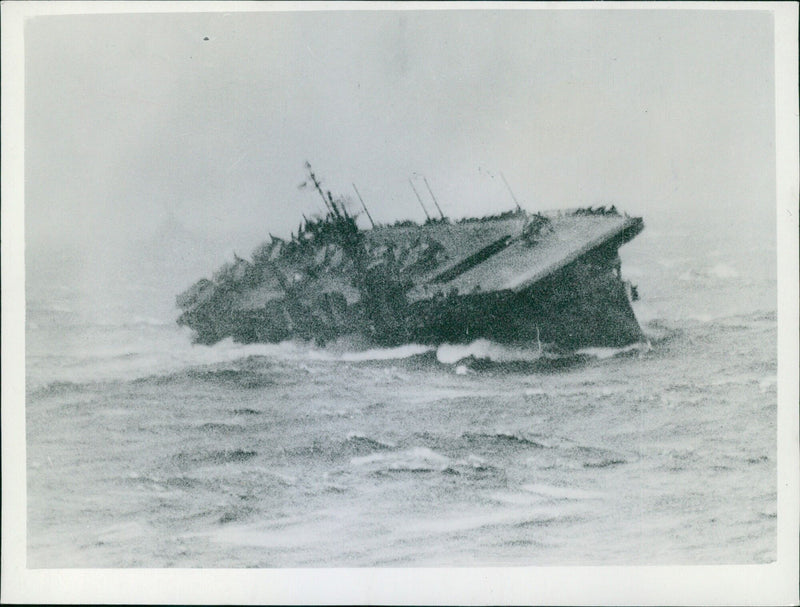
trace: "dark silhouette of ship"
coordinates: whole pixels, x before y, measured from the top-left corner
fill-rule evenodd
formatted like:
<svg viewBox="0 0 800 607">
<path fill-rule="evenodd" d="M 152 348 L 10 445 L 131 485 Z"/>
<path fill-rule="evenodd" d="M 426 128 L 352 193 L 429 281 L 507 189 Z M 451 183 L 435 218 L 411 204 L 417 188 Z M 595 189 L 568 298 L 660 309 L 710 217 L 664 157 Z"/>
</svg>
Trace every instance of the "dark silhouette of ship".
<svg viewBox="0 0 800 607">
<path fill-rule="evenodd" d="M 621 278 L 618 248 L 643 230 L 643 219 L 620 214 L 614 206 L 545 213 L 529 213 L 519 208 L 499 215 L 450 221 L 443 214 L 422 224 L 406 221 L 361 230 L 342 202 L 324 191 L 308 163 L 309 180 L 327 206 L 325 216 L 303 220 L 296 234 L 286 240 L 274 236 L 255 250 L 250 261 L 238 257 L 218 270 L 211 280 L 202 279 L 176 298 L 182 312 L 178 322 L 194 329 L 196 343 L 211 344 L 228 337 L 243 343 L 307 339 L 323 344 L 347 335 L 357 335 L 376 345 L 466 343 L 481 338 L 502 342 L 545 344 L 560 350 L 575 350 L 587 347 L 622 347 L 645 339 L 629 302 L 637 289 Z"/>
</svg>

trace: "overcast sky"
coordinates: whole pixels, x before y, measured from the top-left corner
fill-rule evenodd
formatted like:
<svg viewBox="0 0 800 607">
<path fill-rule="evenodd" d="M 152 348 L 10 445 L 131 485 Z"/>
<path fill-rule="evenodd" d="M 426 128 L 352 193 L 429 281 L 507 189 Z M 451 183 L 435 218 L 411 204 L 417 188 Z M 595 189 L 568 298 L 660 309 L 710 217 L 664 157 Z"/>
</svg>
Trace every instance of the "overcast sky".
<svg viewBox="0 0 800 607">
<path fill-rule="evenodd" d="M 231 238 L 250 246 L 269 231 L 287 235 L 301 216 L 322 209 L 313 191 L 297 190 L 308 159 L 333 192 L 353 197 L 351 182 L 355 182 L 377 220 L 424 219 L 407 179 L 415 173 L 426 176 L 446 214 L 457 216 L 509 209 L 513 203 L 499 176 L 502 171 L 524 207 L 536 210 L 609 202 L 652 221 L 668 211 L 708 218 L 710 213 L 775 216 L 773 31 L 769 13 L 747 11 L 647 10 L 524 10 L 438 11 L 293 12 L 53 16 L 32 18 L 26 25 L 26 236 L 29 247 L 95 242 L 105 246 L 156 233 L 170 218 L 193 233 L 210 238 Z"/>
</svg>

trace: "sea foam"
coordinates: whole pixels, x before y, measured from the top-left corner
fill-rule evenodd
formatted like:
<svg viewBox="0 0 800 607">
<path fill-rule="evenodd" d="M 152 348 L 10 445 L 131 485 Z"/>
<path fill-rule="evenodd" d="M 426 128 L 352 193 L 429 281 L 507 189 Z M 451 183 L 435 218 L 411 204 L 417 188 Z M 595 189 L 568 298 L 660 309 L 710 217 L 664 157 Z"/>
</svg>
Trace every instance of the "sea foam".
<svg viewBox="0 0 800 607">
<path fill-rule="evenodd" d="M 467 358 L 486 359 L 496 362 L 527 361 L 536 361 L 542 357 L 542 352 L 537 348 L 526 348 L 501 344 L 484 339 L 480 339 L 465 345 L 455 344 L 444 344 L 437 347 L 436 356 L 438 361 L 443 364 L 454 364 Z"/>
</svg>

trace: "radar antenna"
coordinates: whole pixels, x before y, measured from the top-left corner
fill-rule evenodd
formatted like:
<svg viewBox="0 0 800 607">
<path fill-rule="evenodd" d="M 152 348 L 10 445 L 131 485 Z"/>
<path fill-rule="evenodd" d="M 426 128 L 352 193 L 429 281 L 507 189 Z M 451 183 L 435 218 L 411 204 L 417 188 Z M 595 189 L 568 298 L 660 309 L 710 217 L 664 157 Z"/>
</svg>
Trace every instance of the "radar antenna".
<svg viewBox="0 0 800 607">
<path fill-rule="evenodd" d="M 408 180 L 425 214 L 428 221 L 431 221 L 431 218 L 420 197 L 411 179 Z"/>
<path fill-rule="evenodd" d="M 500 172 L 501 177 L 505 184 L 515 204 L 518 211 L 522 210 L 519 203 L 516 198 L 510 186 L 507 181 L 502 172 Z"/>
<path fill-rule="evenodd" d="M 423 179 L 428 190 L 431 196 L 440 215 L 442 220 L 445 220 L 445 217 L 431 188 L 426 178 L 423 175 Z"/>
<path fill-rule="evenodd" d="M 326 208 L 330 213 L 337 216 L 339 215 L 338 210 L 331 199 L 331 201 L 327 200 L 321 186 L 321 182 L 317 178 L 313 171 L 310 163 L 306 160 L 305 166 L 309 173 L 309 176 L 315 188 L 321 197 Z"/>
<path fill-rule="evenodd" d="M 355 183 L 351 183 L 358 197 L 367 216 L 371 224 L 373 229 L 375 228 L 375 224 L 364 202 L 364 201 L 356 187 Z"/>
</svg>

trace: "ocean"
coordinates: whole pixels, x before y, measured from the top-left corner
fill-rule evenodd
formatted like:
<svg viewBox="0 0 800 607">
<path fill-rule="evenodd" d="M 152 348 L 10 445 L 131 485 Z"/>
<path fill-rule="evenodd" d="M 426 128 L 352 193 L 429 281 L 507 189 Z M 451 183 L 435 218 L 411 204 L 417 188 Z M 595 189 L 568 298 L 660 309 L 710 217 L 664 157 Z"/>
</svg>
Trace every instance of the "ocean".
<svg viewBox="0 0 800 607">
<path fill-rule="evenodd" d="M 322 349 L 308 343 L 192 345 L 190 332 L 175 325 L 174 296 L 199 276 L 187 276 L 173 286 L 148 275 L 138 279 L 75 279 L 75 272 L 28 274 L 26 335 L 27 564 L 31 568 L 96 567 L 365 567 L 552 565 L 680 565 L 770 563 L 776 559 L 776 255 L 774 232 L 747 229 L 746 223 L 708 227 L 687 221 L 654 222 L 621 251 L 623 276 L 637 283 L 641 299 L 633 305 L 649 341 L 624 349 L 589 349 L 563 358 L 542 358 L 537 348 L 489 343 L 368 349 L 341 342 Z"/>
</svg>

